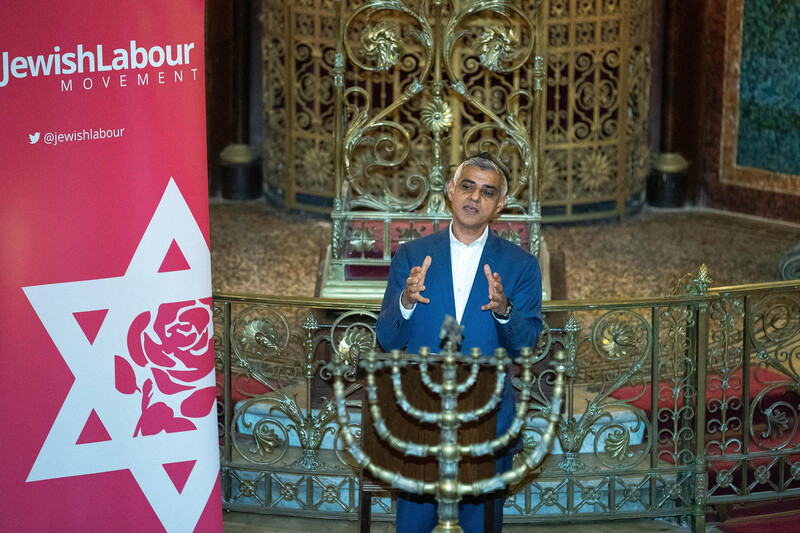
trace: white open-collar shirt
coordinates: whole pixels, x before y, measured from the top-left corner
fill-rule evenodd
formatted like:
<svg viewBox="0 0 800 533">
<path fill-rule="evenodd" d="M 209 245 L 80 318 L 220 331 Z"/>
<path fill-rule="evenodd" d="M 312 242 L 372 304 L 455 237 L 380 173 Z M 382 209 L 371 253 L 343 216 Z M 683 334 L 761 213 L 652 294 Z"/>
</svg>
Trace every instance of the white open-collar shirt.
<svg viewBox="0 0 800 533">
<path fill-rule="evenodd" d="M 467 246 L 454 236 L 451 223 L 449 227 L 451 268 L 452 272 L 453 291 L 455 302 L 456 319 L 460 324 L 479 265 L 480 259 L 485 245 L 488 239 L 489 225 L 480 237 Z M 416 303 L 411 309 L 407 309 L 399 302 L 401 313 L 405 319 L 409 319 L 416 307 Z"/>
<path fill-rule="evenodd" d="M 467 246 L 456 238 L 453 232 L 451 223 L 449 227 L 453 291 L 455 302 L 456 319 L 461 322 L 470 292 L 478 269 L 481 256 L 488 237 L 489 228 L 488 224 L 480 237 Z"/>
</svg>

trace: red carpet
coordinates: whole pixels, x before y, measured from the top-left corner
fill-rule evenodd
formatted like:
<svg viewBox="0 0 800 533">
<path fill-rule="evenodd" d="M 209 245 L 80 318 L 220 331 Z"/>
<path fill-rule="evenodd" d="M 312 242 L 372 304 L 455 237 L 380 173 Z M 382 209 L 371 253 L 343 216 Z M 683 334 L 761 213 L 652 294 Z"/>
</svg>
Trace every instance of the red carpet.
<svg viewBox="0 0 800 533">
<path fill-rule="evenodd" d="M 735 506 L 731 508 L 730 515 L 726 520 L 721 522 L 713 519 L 707 521 L 707 525 L 712 525 L 724 533 L 793 533 L 800 532 L 800 499 L 794 498 L 780 501 L 761 502 Z"/>
</svg>

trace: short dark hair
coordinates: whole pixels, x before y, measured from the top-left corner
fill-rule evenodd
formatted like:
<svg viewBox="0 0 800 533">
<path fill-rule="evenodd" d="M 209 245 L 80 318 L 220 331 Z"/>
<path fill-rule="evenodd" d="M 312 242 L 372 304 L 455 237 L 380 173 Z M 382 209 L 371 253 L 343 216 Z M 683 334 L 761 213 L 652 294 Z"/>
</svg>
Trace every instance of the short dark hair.
<svg viewBox="0 0 800 533">
<path fill-rule="evenodd" d="M 508 169 L 503 163 L 486 151 L 483 151 L 470 157 L 461 163 L 456 170 L 452 179 L 456 184 L 463 168 L 468 167 L 475 167 L 484 170 L 490 170 L 500 175 L 504 180 L 501 189 L 502 196 L 506 195 L 508 191 L 508 185 L 510 182 L 510 175 Z"/>
</svg>

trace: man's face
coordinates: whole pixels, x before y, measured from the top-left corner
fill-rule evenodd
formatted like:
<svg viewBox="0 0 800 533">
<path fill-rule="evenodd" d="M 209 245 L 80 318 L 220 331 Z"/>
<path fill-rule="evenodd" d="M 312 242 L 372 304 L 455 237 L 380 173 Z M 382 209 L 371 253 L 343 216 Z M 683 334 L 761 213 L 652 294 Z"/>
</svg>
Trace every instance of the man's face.
<svg viewBox="0 0 800 533">
<path fill-rule="evenodd" d="M 493 216 L 501 211 L 505 206 L 507 199 L 502 194 L 503 177 L 492 170 L 482 170 L 476 167 L 470 166 L 463 168 L 457 184 L 452 180 L 448 183 L 447 190 L 448 197 L 452 203 L 453 223 L 455 228 L 472 231 L 483 230 Z"/>
</svg>

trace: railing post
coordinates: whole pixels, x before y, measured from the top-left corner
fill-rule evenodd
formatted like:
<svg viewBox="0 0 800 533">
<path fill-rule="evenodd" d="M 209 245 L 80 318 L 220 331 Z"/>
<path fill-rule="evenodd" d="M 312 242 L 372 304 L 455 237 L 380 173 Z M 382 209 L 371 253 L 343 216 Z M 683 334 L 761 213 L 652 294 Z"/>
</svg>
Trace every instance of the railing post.
<svg viewBox="0 0 800 533">
<path fill-rule="evenodd" d="M 750 448 L 750 432 L 753 428 L 751 414 L 750 393 L 752 384 L 750 378 L 752 375 L 750 361 L 751 353 L 749 348 L 752 334 L 753 334 L 751 317 L 752 309 L 752 295 L 745 295 L 743 299 L 744 309 L 743 308 L 742 343 L 742 380 L 741 384 L 742 428 L 742 453 L 747 453 Z M 741 470 L 741 479 L 740 481 L 743 492 L 747 490 L 748 484 L 748 469 L 744 466 Z"/>
<path fill-rule="evenodd" d="M 650 397 L 651 407 L 650 422 L 654 435 L 658 435 L 659 419 L 659 371 L 660 341 L 659 343 L 660 315 L 661 307 L 655 306 L 651 310 L 652 338 L 650 360 L 651 361 L 650 378 L 651 382 Z M 650 470 L 656 471 L 658 467 L 659 457 L 658 438 L 656 437 L 651 444 Z M 657 484 L 655 475 L 651 475 L 650 479 L 648 483 L 649 487 L 650 501 L 657 501 Z"/>
<path fill-rule="evenodd" d="M 700 533 L 705 531 L 705 512 L 708 483 L 707 465 L 705 445 L 706 403 L 706 377 L 709 329 L 709 300 L 704 298 L 698 305 L 697 310 L 696 332 L 697 336 L 694 344 L 696 351 L 693 355 L 697 365 L 696 378 L 695 447 L 694 483 L 691 528 L 693 533 Z"/>
<path fill-rule="evenodd" d="M 229 301 L 223 302 L 222 323 L 223 328 L 222 335 L 223 370 L 223 403 L 224 413 L 223 418 L 224 422 L 223 435 L 223 462 L 229 465 L 232 461 L 231 430 L 231 420 L 232 416 L 231 409 L 232 402 L 231 393 L 231 341 L 230 337 L 231 319 L 231 305 Z M 226 466 L 223 469 L 222 478 L 223 502 L 229 502 L 231 499 L 231 479 L 230 468 Z"/>
<path fill-rule="evenodd" d="M 343 228 L 342 213 L 343 207 L 344 159 L 344 147 L 343 140 L 346 122 L 345 115 L 346 111 L 343 104 L 344 98 L 344 82 L 345 72 L 344 41 L 345 37 L 342 25 L 342 0 L 336 0 L 335 20 L 337 36 L 334 60 L 334 141 L 333 145 L 334 169 L 334 200 L 333 209 L 331 254 L 333 260 L 340 260 L 343 246 Z"/>
</svg>

